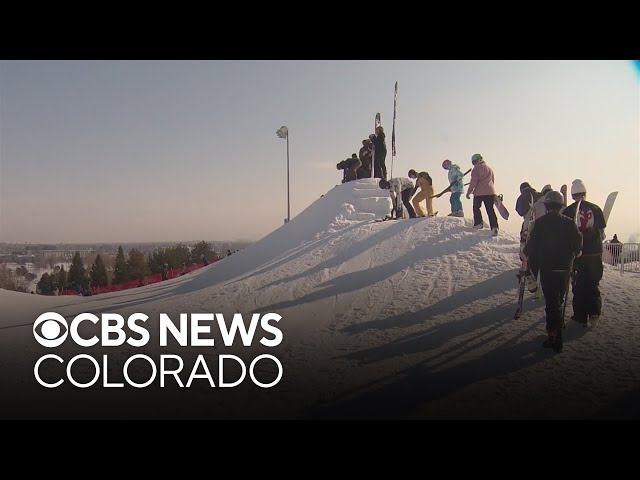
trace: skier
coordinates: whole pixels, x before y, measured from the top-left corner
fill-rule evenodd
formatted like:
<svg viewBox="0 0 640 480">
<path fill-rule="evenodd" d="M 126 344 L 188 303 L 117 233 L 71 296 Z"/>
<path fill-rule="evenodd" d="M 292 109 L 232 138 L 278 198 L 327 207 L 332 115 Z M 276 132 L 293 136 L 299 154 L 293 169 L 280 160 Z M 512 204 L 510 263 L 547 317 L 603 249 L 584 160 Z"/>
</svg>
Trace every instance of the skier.
<svg viewBox="0 0 640 480">
<path fill-rule="evenodd" d="M 386 179 L 387 177 L 387 171 L 385 161 L 387 152 L 384 129 L 381 125 L 376 128 L 376 135 L 372 139 L 374 146 L 374 177 Z"/>
<path fill-rule="evenodd" d="M 599 282 L 602 278 L 603 272 L 602 254 L 603 250 L 604 231 L 606 224 L 602 210 L 599 206 L 586 200 L 586 187 L 580 178 L 572 181 L 571 192 L 574 203 L 570 205 L 563 211 L 563 215 L 575 220 L 579 229 L 583 236 L 583 255 L 577 259 L 574 265 L 575 278 L 573 284 L 573 319 L 587 327 L 590 321 L 596 322 L 601 314 L 602 302 L 599 286 Z"/>
<path fill-rule="evenodd" d="M 472 171 L 470 184 L 467 191 L 466 198 L 469 199 L 471 194 L 474 194 L 473 205 L 474 228 L 480 229 L 483 228 L 483 221 L 480 206 L 484 203 L 493 235 L 498 235 L 498 222 L 494 207 L 496 195 L 494 184 L 494 174 L 491 168 L 484 162 L 483 157 L 477 153 L 472 156 L 471 162 L 474 166 Z"/>
<path fill-rule="evenodd" d="M 546 328 L 549 338 L 542 344 L 546 348 L 551 348 L 558 353 L 562 351 L 563 344 L 562 339 L 562 307 L 569 282 L 573 260 L 581 255 L 582 245 L 582 236 L 574 222 L 559 212 L 564 204 L 564 199 L 561 193 L 556 191 L 549 191 L 543 199 L 547 214 L 536 220 L 536 227 L 532 230 L 528 241 L 522 253 L 525 261 L 535 259 L 539 266 L 541 285 L 545 300 Z"/>
<path fill-rule="evenodd" d="M 372 143 L 370 139 L 365 139 L 362 141 L 363 147 L 359 151 L 359 158 L 361 163 L 361 167 L 358 171 L 358 179 L 371 177 L 372 153 Z"/>
<path fill-rule="evenodd" d="M 421 172 L 418 174 L 415 170 L 411 169 L 408 173 L 409 178 L 413 179 L 417 179 L 412 195 L 415 195 L 412 200 L 412 204 L 418 217 L 424 217 L 426 216 L 420 204 L 421 200 L 426 200 L 427 212 L 428 216 L 434 216 L 432 203 L 433 189 L 432 179 L 427 172 Z M 421 188 L 420 192 L 416 195 L 417 188 Z"/>
<path fill-rule="evenodd" d="M 448 216 L 462 217 L 464 216 L 462 204 L 460 200 L 460 197 L 464 189 L 463 180 L 463 175 L 458 164 L 454 164 L 449 160 L 447 159 L 443 161 L 442 166 L 445 170 L 448 170 L 449 189 L 451 193 L 450 200 L 451 208 L 451 212 Z"/>
<path fill-rule="evenodd" d="M 515 209 L 518 214 L 523 217 L 520 233 L 520 252 L 522 252 L 526 243 L 532 222 L 535 210 L 531 210 L 533 206 L 540 198 L 544 198 L 541 192 L 537 192 L 528 182 L 523 182 L 520 186 L 520 195 L 517 199 Z M 531 265 L 527 264 L 527 269 L 523 272 L 528 290 L 532 293 L 536 292 L 537 288 L 537 283 L 536 279 L 532 274 L 532 270 Z"/>
<path fill-rule="evenodd" d="M 400 203 L 401 200 L 408 212 L 410 218 L 416 218 L 416 214 L 410 202 L 414 186 L 413 182 L 408 178 L 404 177 L 398 177 L 388 180 L 382 178 L 379 182 L 379 187 L 383 189 L 389 189 L 392 201 L 392 210 L 391 214 L 392 218 L 395 210 L 395 218 L 397 219 L 402 217 L 402 206 Z"/>
</svg>

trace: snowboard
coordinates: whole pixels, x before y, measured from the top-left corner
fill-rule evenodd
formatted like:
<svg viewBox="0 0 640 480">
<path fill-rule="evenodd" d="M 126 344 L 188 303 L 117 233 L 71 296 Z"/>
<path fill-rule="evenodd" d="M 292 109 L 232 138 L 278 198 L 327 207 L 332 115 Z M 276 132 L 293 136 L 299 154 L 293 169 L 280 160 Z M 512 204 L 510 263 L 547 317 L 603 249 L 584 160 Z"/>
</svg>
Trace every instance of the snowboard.
<svg viewBox="0 0 640 480">
<path fill-rule="evenodd" d="M 392 217 L 389 215 L 387 215 L 383 218 L 378 218 L 373 221 L 377 223 L 391 220 L 397 220 L 401 218 L 398 218 Z"/>
<path fill-rule="evenodd" d="M 509 213 L 505 206 L 504 207 L 503 199 L 503 195 L 501 194 L 495 196 L 495 200 L 494 202 L 498 211 L 502 217 L 503 219 L 508 220 L 509 218 Z"/>
<path fill-rule="evenodd" d="M 603 210 L 603 214 L 605 222 L 606 223 L 607 223 L 614 204 L 619 192 L 616 191 L 609 194 L 605 202 L 605 204 Z"/>
<path fill-rule="evenodd" d="M 564 201 L 564 208 L 566 208 L 568 204 L 568 188 L 567 184 L 563 184 L 560 189 L 560 193 L 563 195 Z"/>
</svg>

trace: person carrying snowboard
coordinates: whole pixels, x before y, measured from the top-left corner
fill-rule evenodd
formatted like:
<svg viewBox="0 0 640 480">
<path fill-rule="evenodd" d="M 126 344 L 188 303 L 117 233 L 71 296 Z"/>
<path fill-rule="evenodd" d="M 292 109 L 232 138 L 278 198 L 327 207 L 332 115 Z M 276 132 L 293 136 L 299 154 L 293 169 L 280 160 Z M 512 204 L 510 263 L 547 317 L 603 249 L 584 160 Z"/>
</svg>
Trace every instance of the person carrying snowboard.
<svg viewBox="0 0 640 480">
<path fill-rule="evenodd" d="M 480 229 L 483 228 L 483 221 L 480 207 L 484 203 L 488 218 L 490 227 L 494 236 L 498 234 L 498 222 L 494 207 L 496 195 L 494 186 L 495 180 L 493 170 L 484 162 L 483 157 L 477 153 L 473 155 L 471 160 L 474 167 L 471 173 L 471 180 L 467 191 L 466 198 L 469 199 L 471 194 L 474 194 L 473 205 L 474 228 Z"/>
<path fill-rule="evenodd" d="M 433 188 L 432 179 L 427 172 L 423 172 L 417 173 L 415 170 L 411 169 L 408 173 L 409 178 L 413 179 L 417 179 L 412 195 L 415 195 L 412 200 L 412 204 L 418 217 L 424 217 L 426 216 L 420 204 L 421 200 L 426 200 L 427 212 L 428 216 L 434 216 L 432 200 L 433 195 Z M 416 194 L 417 189 L 420 188 L 420 192 Z"/>
<path fill-rule="evenodd" d="M 379 186 L 380 188 L 389 190 L 392 201 L 392 208 L 391 217 L 395 213 L 395 218 L 397 219 L 402 217 L 402 203 L 405 206 L 410 218 L 416 218 L 416 214 L 410 202 L 414 186 L 413 182 L 408 178 L 404 177 L 398 177 L 387 180 L 382 178 L 379 182 Z"/>
<path fill-rule="evenodd" d="M 599 289 L 599 283 L 603 275 L 603 265 L 602 258 L 604 234 L 606 223 L 602 210 L 599 206 L 586 200 L 587 190 L 585 185 L 579 178 L 572 182 L 571 193 L 574 203 L 570 205 L 563 211 L 564 215 L 574 220 L 583 236 L 583 249 L 582 256 L 575 261 L 574 268 L 575 276 L 573 286 L 573 319 L 587 327 L 589 321 L 596 322 L 601 314 L 602 301 Z"/>
<path fill-rule="evenodd" d="M 564 199 L 561 193 L 553 190 L 547 193 L 544 198 L 544 204 L 546 208 L 546 214 L 536 220 L 536 227 L 531 231 L 529 239 L 522 252 L 523 260 L 534 261 L 539 267 L 540 280 L 545 302 L 547 340 L 543 343 L 543 347 L 552 349 L 557 353 L 561 352 L 563 347 L 562 334 L 562 328 L 563 320 L 562 315 L 564 298 L 569 286 L 569 281 L 574 258 L 580 257 L 583 246 L 583 240 L 582 235 L 573 221 L 560 213 L 564 205 Z"/>
</svg>

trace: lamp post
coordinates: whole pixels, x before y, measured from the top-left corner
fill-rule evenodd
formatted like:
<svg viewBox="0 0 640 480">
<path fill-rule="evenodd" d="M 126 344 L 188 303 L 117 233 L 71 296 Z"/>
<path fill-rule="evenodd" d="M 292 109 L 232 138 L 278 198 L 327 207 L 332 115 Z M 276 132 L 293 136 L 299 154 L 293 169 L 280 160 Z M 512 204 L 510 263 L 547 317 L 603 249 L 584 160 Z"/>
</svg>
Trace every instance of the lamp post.
<svg viewBox="0 0 640 480">
<path fill-rule="evenodd" d="M 277 137 L 286 139 L 287 145 L 287 217 L 286 222 L 290 222 L 290 200 L 289 177 L 289 148 L 288 133 L 288 129 L 286 126 L 282 126 L 276 131 Z"/>
</svg>

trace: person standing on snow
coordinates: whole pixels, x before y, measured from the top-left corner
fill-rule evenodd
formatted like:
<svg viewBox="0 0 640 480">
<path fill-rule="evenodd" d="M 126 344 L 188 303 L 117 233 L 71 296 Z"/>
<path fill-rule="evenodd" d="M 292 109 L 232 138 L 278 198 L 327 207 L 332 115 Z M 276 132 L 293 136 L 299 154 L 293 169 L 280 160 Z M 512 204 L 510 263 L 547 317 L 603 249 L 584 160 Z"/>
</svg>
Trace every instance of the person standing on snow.
<svg viewBox="0 0 640 480">
<path fill-rule="evenodd" d="M 413 179 L 417 179 L 412 195 L 415 195 L 412 200 L 412 204 L 418 217 L 424 217 L 426 216 L 420 204 L 421 200 L 426 200 L 427 212 L 428 216 L 434 216 L 432 203 L 433 191 L 432 179 L 427 172 L 421 172 L 418 174 L 415 170 L 411 169 L 408 173 L 409 178 Z M 416 195 L 417 188 L 421 188 L 420 192 Z"/>
<path fill-rule="evenodd" d="M 496 195 L 494 184 L 495 182 L 493 170 L 484 162 L 483 157 L 477 153 L 472 156 L 471 162 L 474 166 L 471 175 L 471 179 L 469 187 L 465 198 L 469 199 L 471 194 L 474 194 L 473 205 L 474 228 L 480 229 L 483 228 L 483 221 L 480 209 L 483 202 L 488 216 L 490 227 L 494 236 L 498 234 L 498 222 L 494 207 Z"/>
<path fill-rule="evenodd" d="M 372 144 L 371 139 L 364 139 L 362 142 L 363 146 L 359 151 L 359 158 L 361 162 L 361 166 L 358 172 L 358 179 L 371 177 L 372 159 Z"/>
<path fill-rule="evenodd" d="M 560 213 L 564 203 L 564 199 L 561 193 L 556 191 L 549 191 L 545 196 L 543 201 L 546 208 L 546 215 L 536 220 L 536 226 L 532 231 L 529 239 L 522 253 L 526 260 L 534 260 L 539 265 L 540 281 L 545 300 L 546 328 L 549 338 L 542 344 L 546 348 L 552 348 L 557 353 L 562 352 L 562 314 L 564 298 L 569 285 L 569 280 L 574 259 L 580 256 L 583 245 L 582 235 L 573 221 Z"/>
<path fill-rule="evenodd" d="M 603 275 L 603 265 L 602 258 L 604 234 L 606 224 L 602 210 L 599 206 L 586 200 L 586 187 L 580 178 L 572 181 L 571 194 L 574 202 L 563 211 L 563 215 L 575 220 L 579 229 L 583 236 L 583 249 L 582 256 L 576 260 L 574 267 L 575 277 L 573 287 L 573 319 L 585 326 L 591 321 L 596 322 L 601 314 L 602 301 L 599 289 L 599 283 Z"/>
<path fill-rule="evenodd" d="M 397 219 L 402 217 L 402 205 L 403 203 L 408 212 L 410 218 L 416 218 L 416 214 L 410 202 L 414 186 L 413 182 L 408 178 L 404 177 L 399 177 L 388 180 L 382 178 L 379 182 L 379 186 L 380 188 L 389 190 L 391 196 L 393 208 L 392 211 L 392 218 L 394 210 L 395 211 Z"/>
<path fill-rule="evenodd" d="M 374 177 L 386 179 L 387 175 L 386 163 L 385 162 L 387 151 L 385 139 L 384 127 L 380 126 L 376 128 L 375 136 L 371 139 L 375 147 L 374 152 Z"/>
<path fill-rule="evenodd" d="M 443 161 L 442 166 L 445 170 L 448 170 L 449 191 L 451 192 L 450 200 L 451 208 L 451 213 L 447 216 L 464 217 L 462 204 L 460 198 L 464 190 L 463 175 L 458 164 L 454 164 L 449 160 L 447 159 Z"/>
</svg>

